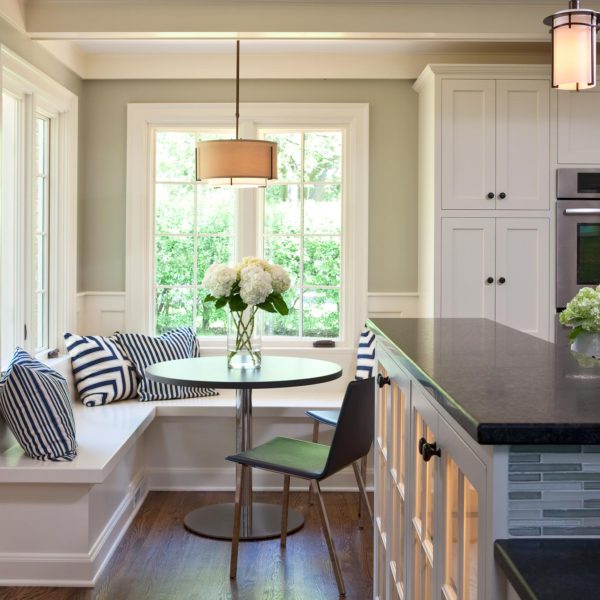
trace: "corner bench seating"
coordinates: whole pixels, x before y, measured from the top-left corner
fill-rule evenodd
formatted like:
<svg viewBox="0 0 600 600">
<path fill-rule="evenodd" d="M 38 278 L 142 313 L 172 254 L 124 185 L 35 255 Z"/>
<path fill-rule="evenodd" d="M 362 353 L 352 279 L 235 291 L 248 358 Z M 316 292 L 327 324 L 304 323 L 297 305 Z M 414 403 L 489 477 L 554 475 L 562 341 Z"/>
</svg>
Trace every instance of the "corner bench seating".
<svg viewBox="0 0 600 600">
<path fill-rule="evenodd" d="M 219 390 L 220 394 L 215 397 L 148 402 L 133 399 L 93 408 L 86 407 L 78 401 L 68 355 L 45 362 L 66 377 L 71 392 L 78 445 L 78 456 L 73 462 L 42 462 L 27 457 L 13 438 L 3 430 L 4 425 L 0 418 L 0 585 L 92 586 L 139 508 L 149 488 L 164 489 L 152 485 L 151 476 L 152 467 L 146 459 L 157 436 L 162 442 L 161 455 L 173 445 L 171 440 L 163 440 L 165 432 L 159 428 L 149 439 L 144 435 L 154 422 L 173 419 L 178 423 L 191 417 L 227 417 L 233 426 L 235 395 L 234 390 Z M 256 390 L 253 396 L 254 415 L 281 420 L 302 417 L 306 422 L 306 439 L 310 439 L 311 427 L 303 412 L 308 409 L 340 408 L 342 393 L 312 387 L 295 390 Z M 221 480 L 231 479 L 228 489 L 234 490 L 234 476 L 227 473 Z M 232 447 L 236 443 L 232 433 L 228 441 Z M 172 470 L 186 472 L 175 464 Z"/>
</svg>

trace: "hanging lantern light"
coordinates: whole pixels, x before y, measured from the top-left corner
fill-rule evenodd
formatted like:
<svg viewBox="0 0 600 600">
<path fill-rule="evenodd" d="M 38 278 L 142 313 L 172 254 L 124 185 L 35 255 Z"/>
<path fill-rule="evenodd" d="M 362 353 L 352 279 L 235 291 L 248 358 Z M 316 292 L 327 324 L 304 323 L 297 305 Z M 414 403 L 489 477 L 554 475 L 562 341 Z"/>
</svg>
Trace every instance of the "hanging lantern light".
<svg viewBox="0 0 600 600">
<path fill-rule="evenodd" d="M 239 67 L 240 43 L 238 39 L 236 46 L 236 139 L 215 140 L 199 142 L 196 147 L 196 180 L 217 187 L 266 187 L 268 180 L 277 179 L 277 143 L 261 140 L 248 140 L 239 138 Z"/>
<path fill-rule="evenodd" d="M 565 90 L 582 90 L 596 86 L 596 37 L 599 13 L 593 10 L 580 8 L 578 0 L 570 0 L 568 10 L 559 11 L 544 19 L 543 23 L 551 27 L 552 43 L 552 87 Z"/>
</svg>

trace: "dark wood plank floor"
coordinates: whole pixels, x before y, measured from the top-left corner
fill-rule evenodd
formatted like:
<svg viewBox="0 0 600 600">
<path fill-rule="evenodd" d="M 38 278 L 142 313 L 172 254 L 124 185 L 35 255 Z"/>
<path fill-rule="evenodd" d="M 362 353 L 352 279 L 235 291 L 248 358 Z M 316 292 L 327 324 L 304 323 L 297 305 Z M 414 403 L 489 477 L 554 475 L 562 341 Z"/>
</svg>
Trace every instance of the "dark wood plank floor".
<svg viewBox="0 0 600 600">
<path fill-rule="evenodd" d="M 151 492 L 94 589 L 64 588 L 0 588 L 0 600 L 286 600 L 323 600 L 339 597 L 315 505 L 307 512 L 307 493 L 290 494 L 290 507 L 300 508 L 307 516 L 304 528 L 288 537 L 287 549 L 281 550 L 278 540 L 243 542 L 240 546 L 237 580 L 232 582 L 228 576 L 230 543 L 206 539 L 187 532 L 182 525 L 184 514 L 200 506 L 233 499 L 231 493 Z M 362 531 L 357 528 L 357 495 L 352 493 L 325 493 L 324 496 L 345 581 L 348 599 L 367 600 L 372 598 L 372 530 L 368 523 Z M 275 493 L 255 493 L 255 500 L 279 503 L 281 496 Z"/>
</svg>

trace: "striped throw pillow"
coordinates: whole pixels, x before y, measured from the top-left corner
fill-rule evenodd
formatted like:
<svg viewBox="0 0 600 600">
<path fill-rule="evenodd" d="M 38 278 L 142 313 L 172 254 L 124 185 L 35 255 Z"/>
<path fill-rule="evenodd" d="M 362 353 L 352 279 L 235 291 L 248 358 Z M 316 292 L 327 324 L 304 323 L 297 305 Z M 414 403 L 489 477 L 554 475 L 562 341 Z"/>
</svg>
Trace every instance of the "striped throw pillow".
<svg viewBox="0 0 600 600">
<path fill-rule="evenodd" d="M 65 332 L 64 340 L 71 359 L 73 374 L 81 401 L 89 407 L 107 404 L 113 401 L 135 397 L 137 393 L 137 376 L 134 366 L 121 349 L 115 339 L 107 338 L 100 336 L 81 336 Z"/>
<path fill-rule="evenodd" d="M 358 346 L 357 357 L 357 362 L 355 378 L 358 379 L 366 379 L 374 376 L 375 366 L 375 334 L 371 332 L 367 327 L 361 333 Z"/>
<path fill-rule="evenodd" d="M 117 333 L 117 340 L 124 350 L 134 365 L 139 379 L 138 390 L 139 401 L 145 401 L 166 400 L 184 398 L 202 397 L 218 395 L 218 392 L 211 388 L 189 387 L 165 384 L 149 380 L 145 376 L 146 368 L 156 363 L 199 356 L 199 348 L 194 331 L 188 327 L 182 327 L 175 330 L 169 331 L 158 337 L 129 333 Z"/>
<path fill-rule="evenodd" d="M 63 461 L 72 461 L 76 456 L 75 424 L 66 380 L 55 371 L 32 357 L 21 348 L 17 348 L 4 376 L 0 382 L 0 411 L 12 433 L 28 456 L 38 460 Z"/>
</svg>

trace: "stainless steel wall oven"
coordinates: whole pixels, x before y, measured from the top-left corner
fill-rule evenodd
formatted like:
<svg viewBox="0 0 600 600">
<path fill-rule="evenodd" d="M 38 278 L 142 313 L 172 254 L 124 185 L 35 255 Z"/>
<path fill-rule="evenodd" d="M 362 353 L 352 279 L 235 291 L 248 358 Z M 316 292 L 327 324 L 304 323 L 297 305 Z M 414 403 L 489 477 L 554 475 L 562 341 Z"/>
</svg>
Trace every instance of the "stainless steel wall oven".
<svg viewBox="0 0 600 600">
<path fill-rule="evenodd" d="M 600 169 L 569 169 L 557 169 L 557 207 L 556 272 L 556 305 L 559 310 L 565 307 L 569 300 L 583 287 L 594 287 L 600 284 Z"/>
</svg>

